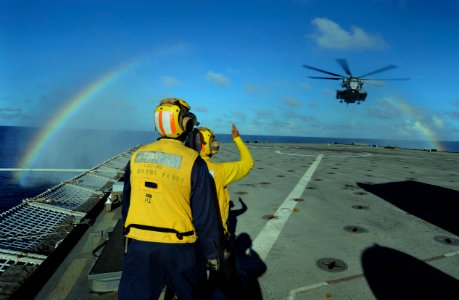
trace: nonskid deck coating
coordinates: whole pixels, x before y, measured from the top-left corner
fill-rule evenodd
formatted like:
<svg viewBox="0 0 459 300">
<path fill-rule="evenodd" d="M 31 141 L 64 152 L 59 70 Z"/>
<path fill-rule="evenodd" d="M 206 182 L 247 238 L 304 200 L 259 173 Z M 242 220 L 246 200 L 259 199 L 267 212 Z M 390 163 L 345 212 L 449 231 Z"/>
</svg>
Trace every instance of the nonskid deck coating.
<svg viewBox="0 0 459 300">
<path fill-rule="evenodd" d="M 229 187 L 234 206 L 231 211 L 230 220 L 240 246 L 247 247 L 250 242 L 269 239 L 272 245 L 263 257 L 256 254 L 259 243 L 254 243 L 251 255 L 239 256 L 239 267 L 247 277 L 244 283 L 248 295 L 262 295 L 262 299 L 388 299 L 424 296 L 440 297 L 459 290 L 459 246 L 453 243 L 439 243 L 439 237 L 451 241 L 459 239 L 458 221 L 459 215 L 459 157 L 458 153 L 430 152 L 415 150 L 378 148 L 358 145 L 262 144 L 248 143 L 256 165 L 248 176 Z M 78 281 L 67 283 L 71 288 L 66 297 L 70 299 L 87 298 L 116 299 L 116 292 L 99 295 L 90 292 L 87 277 L 92 258 L 86 243 L 74 258 L 70 257 L 64 265 L 86 256 L 89 260 Z M 235 144 L 222 144 L 216 160 L 226 161 L 239 159 Z M 65 273 L 65 267 L 53 277 L 38 296 L 44 300 L 56 288 L 56 280 Z M 103 226 L 104 221 L 112 229 L 117 219 L 116 212 L 103 212 L 95 226 Z M 319 155 L 323 155 L 305 186 L 300 182 Z M 317 263 L 324 259 L 327 263 L 336 259 L 328 271 L 321 269 Z M 364 228 L 365 232 L 346 231 L 345 227 Z M 276 227 L 279 222 L 283 223 L 281 230 L 267 231 L 267 227 Z M 300 196 L 289 199 L 292 191 L 302 189 Z M 337 267 L 342 261 L 347 266 L 342 270 Z"/>
<path fill-rule="evenodd" d="M 338 297 L 357 299 L 370 299 L 378 297 L 379 289 L 374 290 L 365 283 L 363 288 L 335 291 L 339 285 L 352 285 L 350 278 L 365 281 L 364 270 L 375 263 L 361 260 L 370 253 L 398 251 L 421 260 L 453 253 L 459 249 L 451 245 L 442 245 L 434 240 L 434 236 L 445 235 L 455 239 L 459 233 L 457 229 L 459 192 L 457 192 L 459 163 L 457 154 L 411 150 L 376 148 L 361 146 L 327 145 L 264 145 L 251 148 L 254 157 L 264 157 L 271 162 L 266 165 L 256 164 L 252 173 L 241 182 L 231 187 L 247 193 L 241 198 L 248 206 L 246 213 L 238 217 L 237 233 L 247 232 L 255 241 L 261 229 L 258 219 L 279 209 L 286 196 L 318 155 L 324 155 L 314 174 L 296 206 L 297 210 L 290 213 L 287 223 L 278 239 L 265 260 L 267 270 L 259 279 L 264 299 L 308 299 Z M 348 264 L 345 271 L 333 273 L 320 270 L 316 264 L 321 258 L 337 258 Z M 276 191 L 288 186 L 282 197 L 256 184 L 260 177 Z M 457 282 L 459 261 L 453 254 L 449 268 Z M 367 233 L 349 233 L 344 230 L 344 226 L 359 226 L 367 229 Z M 329 286 L 329 291 L 317 296 L 315 288 Z M 367 210 L 353 209 L 353 205 L 367 205 Z M 430 216 L 430 223 L 425 220 L 426 207 Z M 249 191 L 245 186 L 258 188 Z M 385 285 L 381 280 L 375 286 Z M 279 222 L 275 218 L 267 222 Z M 341 280 L 333 284 L 327 282 Z"/>
</svg>

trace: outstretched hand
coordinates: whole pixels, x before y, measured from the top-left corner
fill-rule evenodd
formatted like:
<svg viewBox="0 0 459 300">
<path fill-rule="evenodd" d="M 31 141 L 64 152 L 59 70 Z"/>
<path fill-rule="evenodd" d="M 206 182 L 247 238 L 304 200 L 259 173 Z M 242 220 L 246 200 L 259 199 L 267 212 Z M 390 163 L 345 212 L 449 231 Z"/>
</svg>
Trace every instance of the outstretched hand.
<svg viewBox="0 0 459 300">
<path fill-rule="evenodd" d="M 233 139 L 240 136 L 239 132 L 236 127 L 235 124 L 232 124 L 232 137 Z"/>
</svg>

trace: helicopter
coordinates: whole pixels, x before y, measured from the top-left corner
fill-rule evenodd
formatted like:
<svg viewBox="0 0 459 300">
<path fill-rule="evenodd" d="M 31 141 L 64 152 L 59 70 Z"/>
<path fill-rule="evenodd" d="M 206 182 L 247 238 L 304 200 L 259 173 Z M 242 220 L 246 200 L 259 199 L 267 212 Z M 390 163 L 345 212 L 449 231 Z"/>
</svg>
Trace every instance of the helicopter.
<svg viewBox="0 0 459 300">
<path fill-rule="evenodd" d="M 325 77 L 309 76 L 310 78 L 317 79 L 338 80 L 342 80 L 341 87 L 345 89 L 341 90 L 336 90 L 336 99 L 340 99 L 340 103 L 346 102 L 347 104 L 354 103 L 359 104 L 365 100 L 367 96 L 367 92 L 362 91 L 363 85 L 365 80 L 408 80 L 408 78 L 377 79 L 372 79 L 362 78 L 367 76 L 397 68 L 397 66 L 393 65 L 389 65 L 360 76 L 353 76 L 351 72 L 346 59 L 337 59 L 338 64 L 340 65 L 348 76 L 337 74 L 327 71 L 311 66 L 307 65 L 303 65 L 303 67 L 313 70 L 331 75 L 336 77 Z"/>
</svg>

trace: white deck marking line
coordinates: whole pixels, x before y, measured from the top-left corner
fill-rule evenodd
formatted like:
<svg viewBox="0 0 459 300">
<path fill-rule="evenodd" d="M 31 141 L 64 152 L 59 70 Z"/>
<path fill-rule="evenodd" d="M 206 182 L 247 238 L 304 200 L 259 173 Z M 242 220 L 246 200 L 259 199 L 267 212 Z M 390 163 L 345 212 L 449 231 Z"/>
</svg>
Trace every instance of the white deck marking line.
<svg viewBox="0 0 459 300">
<path fill-rule="evenodd" d="M 276 150 L 275 153 L 284 155 L 297 156 L 308 156 L 306 157 L 312 156 L 316 156 L 313 154 L 304 154 L 288 153 L 283 153 L 279 150 Z"/>
<path fill-rule="evenodd" d="M 373 156 L 373 154 L 371 153 L 362 153 L 364 154 L 354 155 L 327 155 L 327 157 L 340 158 L 346 158 L 346 157 L 350 158 L 357 157 L 366 157 Z M 306 154 L 290 153 L 286 153 L 279 151 L 281 150 L 276 150 L 275 153 L 283 155 L 296 156 L 304 156 L 308 157 L 309 156 L 316 156 L 313 154 Z"/>
<path fill-rule="evenodd" d="M 262 260 L 265 260 L 267 256 L 280 234 L 283 228 L 297 203 L 298 202 L 292 200 L 296 198 L 300 198 L 303 192 L 318 166 L 324 154 L 319 154 L 300 180 L 274 214 L 277 218 L 269 220 L 254 240 L 253 243 L 253 248 L 258 254 Z"/>
<path fill-rule="evenodd" d="M 451 257 L 459 254 L 459 251 L 456 251 L 454 252 L 449 253 L 443 255 L 446 257 Z"/>
<path fill-rule="evenodd" d="M 273 146 L 247 146 L 251 149 L 269 149 L 273 148 Z"/>
<path fill-rule="evenodd" d="M 348 158 L 361 157 L 369 157 L 374 155 L 371 153 L 362 153 L 364 154 L 354 155 L 327 155 L 327 157 L 339 158 L 343 157 L 344 159 L 344 157 Z"/>
<path fill-rule="evenodd" d="M 297 293 L 306 291 L 326 286 L 330 285 L 334 285 L 342 282 L 346 282 L 365 277 L 366 276 L 363 273 L 340 278 L 321 282 L 297 288 L 290 290 L 288 298 L 288 300 L 294 300 L 296 296 Z M 427 263 L 432 261 L 450 257 L 457 255 L 459 255 L 459 251 L 456 251 L 448 253 L 420 260 Z"/>
<path fill-rule="evenodd" d="M 313 284 L 306 286 L 294 289 L 291 290 L 289 294 L 288 300 L 294 300 L 297 293 L 301 292 L 318 288 L 323 287 L 329 285 L 327 282 L 318 282 L 320 283 Z"/>
<path fill-rule="evenodd" d="M 38 168 L 0 168 L 0 172 L 82 172 L 90 170 L 88 169 L 56 169 Z"/>
</svg>

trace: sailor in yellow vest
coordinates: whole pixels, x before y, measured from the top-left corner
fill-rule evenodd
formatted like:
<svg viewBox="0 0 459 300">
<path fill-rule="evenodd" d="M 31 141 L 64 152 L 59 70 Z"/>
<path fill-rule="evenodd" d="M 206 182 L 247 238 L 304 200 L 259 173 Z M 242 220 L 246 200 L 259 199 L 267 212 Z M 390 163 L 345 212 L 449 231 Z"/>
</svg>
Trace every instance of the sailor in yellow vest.
<svg viewBox="0 0 459 300">
<path fill-rule="evenodd" d="M 248 148 L 241 139 L 239 132 L 234 124 L 232 126 L 232 138 L 238 149 L 240 154 L 240 160 L 228 162 L 212 162 L 211 157 L 217 154 L 219 149 L 219 144 L 213 131 L 208 128 L 203 127 L 195 128 L 184 143 L 189 147 L 194 149 L 199 152 L 201 156 L 207 164 L 210 172 L 214 180 L 216 192 L 218 200 L 221 222 L 220 226 L 222 230 L 223 239 L 222 240 L 223 254 L 224 259 L 228 260 L 231 250 L 229 241 L 230 235 L 228 228 L 228 220 L 230 208 L 230 194 L 227 188 L 228 185 L 241 179 L 247 175 L 253 167 L 254 163 L 252 156 Z M 222 261 L 222 268 L 228 279 L 234 275 L 235 262 L 232 260 L 224 265 Z"/>
<path fill-rule="evenodd" d="M 140 147 L 132 156 L 125 170 L 122 210 L 124 225 L 124 233 L 129 239 L 129 246 L 125 256 L 122 275 L 119 286 L 119 299 L 157 299 L 165 286 L 170 286 L 175 292 L 179 299 L 198 299 L 196 285 L 205 275 L 205 258 L 209 268 L 218 269 L 218 251 L 219 247 L 218 214 L 211 181 L 207 165 L 197 152 L 183 145 L 183 141 L 198 123 L 195 116 L 189 111 L 190 107 L 183 99 L 169 98 L 161 101 L 154 114 L 155 128 L 160 137 L 157 141 Z"/>
</svg>

